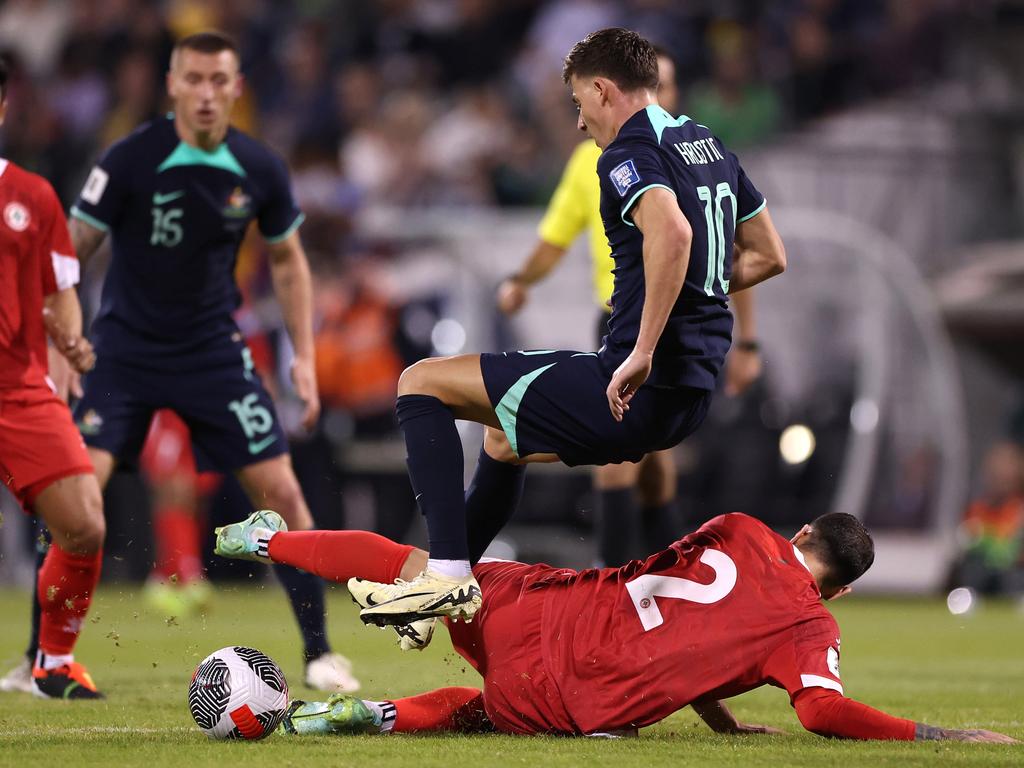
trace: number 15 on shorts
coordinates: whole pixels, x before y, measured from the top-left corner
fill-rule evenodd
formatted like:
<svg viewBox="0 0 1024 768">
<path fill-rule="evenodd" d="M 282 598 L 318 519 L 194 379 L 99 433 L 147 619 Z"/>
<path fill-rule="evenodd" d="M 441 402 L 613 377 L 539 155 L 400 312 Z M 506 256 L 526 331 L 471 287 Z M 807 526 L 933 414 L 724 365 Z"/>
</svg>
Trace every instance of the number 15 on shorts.
<svg viewBox="0 0 1024 768">
<path fill-rule="evenodd" d="M 277 438 L 272 432 L 273 424 L 273 417 L 267 408 L 259 404 L 259 397 L 257 393 L 251 393 L 241 399 L 233 401 L 228 404 L 228 408 L 237 418 L 248 441 L 248 449 L 251 455 L 259 454 Z"/>
</svg>

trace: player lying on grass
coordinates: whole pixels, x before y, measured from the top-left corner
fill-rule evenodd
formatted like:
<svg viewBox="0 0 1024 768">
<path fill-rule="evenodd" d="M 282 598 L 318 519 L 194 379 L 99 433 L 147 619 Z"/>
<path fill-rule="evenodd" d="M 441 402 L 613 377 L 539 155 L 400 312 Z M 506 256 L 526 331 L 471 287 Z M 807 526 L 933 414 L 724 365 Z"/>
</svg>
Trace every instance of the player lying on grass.
<svg viewBox="0 0 1024 768">
<path fill-rule="evenodd" d="M 767 732 L 765 728 L 740 724 L 720 701 L 767 684 L 786 689 L 803 727 L 822 735 L 862 739 L 942 739 L 1012 743 L 1012 738 L 987 731 L 942 729 L 886 714 L 844 696 L 839 674 L 839 627 L 821 601 L 843 596 L 874 559 L 873 541 L 862 523 L 846 514 L 824 514 L 787 541 L 749 515 L 719 516 L 665 550 L 622 567 L 579 571 L 505 561 L 477 562 L 473 571 L 487 597 L 472 623 L 448 623 L 454 648 L 484 677 L 483 689 L 447 688 L 411 698 L 380 702 L 335 697 L 324 703 L 295 703 L 284 727 L 291 732 L 478 731 L 485 728 L 513 734 L 587 734 L 633 732 L 690 705 L 718 732 Z M 348 585 L 355 601 L 364 608 L 387 598 L 386 589 L 374 583 L 408 579 L 422 571 L 428 553 L 365 531 L 286 531 L 277 513 L 261 510 L 244 521 L 218 530 L 217 554 L 247 559 L 286 563 Z M 436 619 L 425 619 L 403 628 L 402 647 L 421 647 L 428 642 Z M 480 526 L 471 526 L 475 562 L 490 539 Z"/>
</svg>

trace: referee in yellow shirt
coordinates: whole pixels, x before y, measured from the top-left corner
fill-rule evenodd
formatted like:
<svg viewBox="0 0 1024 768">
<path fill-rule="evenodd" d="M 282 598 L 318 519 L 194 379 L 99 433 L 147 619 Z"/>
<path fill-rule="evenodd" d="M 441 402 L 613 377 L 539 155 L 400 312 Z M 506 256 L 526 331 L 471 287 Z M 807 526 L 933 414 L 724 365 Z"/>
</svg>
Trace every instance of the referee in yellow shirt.
<svg viewBox="0 0 1024 768">
<path fill-rule="evenodd" d="M 520 270 L 503 281 L 498 291 L 498 307 L 507 314 L 515 314 L 528 300 L 530 287 L 546 277 L 563 257 L 571 244 L 586 227 L 593 264 L 594 297 L 598 306 L 597 347 L 607 331 L 614 266 L 599 209 L 600 188 L 596 168 L 601 151 L 591 138 L 576 146 L 540 225 L 538 242 Z M 670 450 L 648 454 L 641 462 L 603 465 L 594 468 L 594 482 L 597 493 L 598 557 L 602 565 L 619 566 L 636 554 L 659 550 L 680 537 L 673 513 L 677 481 L 675 466 Z M 732 397 L 742 392 L 761 374 L 761 360 L 755 335 L 751 289 L 731 295 L 737 327 L 725 370 L 725 394 Z M 675 114 L 678 92 L 673 61 L 659 50 L 659 102 L 668 112 Z M 643 538 L 631 548 L 631 532 L 639 528 Z"/>
</svg>

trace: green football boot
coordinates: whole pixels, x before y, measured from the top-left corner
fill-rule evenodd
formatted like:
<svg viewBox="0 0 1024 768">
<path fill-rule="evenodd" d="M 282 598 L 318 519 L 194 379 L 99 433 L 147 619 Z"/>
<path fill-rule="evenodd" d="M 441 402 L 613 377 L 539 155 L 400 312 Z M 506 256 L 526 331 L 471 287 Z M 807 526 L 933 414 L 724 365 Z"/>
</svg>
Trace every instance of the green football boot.
<svg viewBox="0 0 1024 768">
<path fill-rule="evenodd" d="M 382 719 L 363 703 L 361 699 L 345 694 L 336 694 L 329 697 L 326 702 L 306 702 L 299 700 L 292 701 L 279 727 L 280 732 L 291 735 L 368 734 L 380 732 Z"/>
<path fill-rule="evenodd" d="M 268 551 L 270 538 L 278 532 L 287 531 L 287 526 L 279 514 L 271 510 L 257 510 L 243 521 L 214 529 L 216 537 L 215 554 L 223 557 L 267 563 L 272 563 Z"/>
</svg>

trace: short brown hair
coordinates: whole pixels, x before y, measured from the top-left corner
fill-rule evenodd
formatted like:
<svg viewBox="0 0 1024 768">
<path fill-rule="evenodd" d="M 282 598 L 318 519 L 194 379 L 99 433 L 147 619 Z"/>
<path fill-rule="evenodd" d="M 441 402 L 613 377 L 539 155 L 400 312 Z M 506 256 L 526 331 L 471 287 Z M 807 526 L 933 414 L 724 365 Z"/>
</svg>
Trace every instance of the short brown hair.
<svg viewBox="0 0 1024 768">
<path fill-rule="evenodd" d="M 233 52 L 236 58 L 240 57 L 238 45 L 232 37 L 224 33 L 214 30 L 208 30 L 189 35 L 181 39 L 175 44 L 173 52 L 176 53 L 182 50 L 190 50 L 206 54 L 215 54 L 227 50 Z"/>
<path fill-rule="evenodd" d="M 621 28 L 608 28 L 591 33 L 574 45 L 564 60 L 563 79 L 568 84 L 571 77 L 601 76 L 610 79 L 623 91 L 634 91 L 642 89 L 656 90 L 658 83 L 657 53 L 653 45 L 634 31 Z"/>
</svg>

